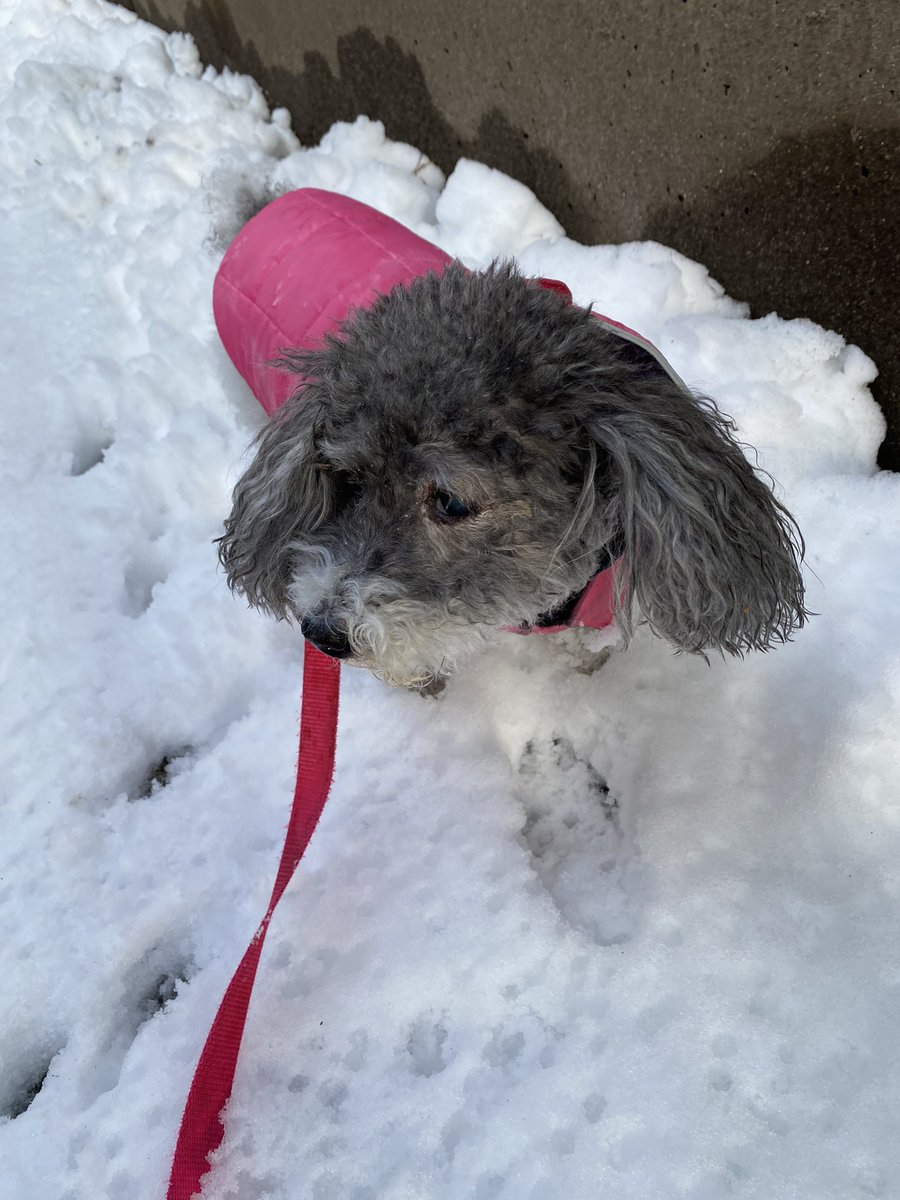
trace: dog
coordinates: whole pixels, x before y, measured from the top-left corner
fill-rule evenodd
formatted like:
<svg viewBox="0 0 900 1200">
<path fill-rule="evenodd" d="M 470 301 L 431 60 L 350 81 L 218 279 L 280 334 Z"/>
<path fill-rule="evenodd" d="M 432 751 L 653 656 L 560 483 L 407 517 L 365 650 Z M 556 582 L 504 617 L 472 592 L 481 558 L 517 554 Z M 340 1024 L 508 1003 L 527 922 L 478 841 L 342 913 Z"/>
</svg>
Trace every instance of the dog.
<svg viewBox="0 0 900 1200">
<path fill-rule="evenodd" d="M 473 271 L 454 261 L 392 287 L 351 311 L 314 346 L 284 346 L 277 364 L 297 385 L 257 438 L 252 462 L 237 483 L 218 551 L 231 588 L 274 617 L 297 621 L 304 637 L 321 651 L 401 687 L 424 688 L 438 684 L 501 629 L 525 632 L 564 626 L 574 604 L 602 571 L 613 576 L 612 614 L 625 644 L 640 620 L 681 652 L 742 654 L 784 642 L 808 619 L 801 568 L 803 540 L 795 521 L 745 455 L 732 421 L 707 397 L 694 394 L 645 350 L 552 287 L 540 286 L 507 263 Z"/>
</svg>

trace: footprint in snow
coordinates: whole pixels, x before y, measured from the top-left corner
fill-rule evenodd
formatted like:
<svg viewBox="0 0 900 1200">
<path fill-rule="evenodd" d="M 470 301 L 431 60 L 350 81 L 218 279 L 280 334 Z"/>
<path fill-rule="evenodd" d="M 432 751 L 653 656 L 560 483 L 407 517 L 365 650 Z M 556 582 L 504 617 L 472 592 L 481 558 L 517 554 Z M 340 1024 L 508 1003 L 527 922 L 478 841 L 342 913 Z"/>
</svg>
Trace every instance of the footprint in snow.
<svg viewBox="0 0 900 1200">
<path fill-rule="evenodd" d="M 545 740 L 528 742 L 519 764 L 520 795 L 526 815 L 520 836 L 530 852 L 533 867 L 564 920 L 600 945 L 621 944 L 631 939 L 640 913 L 640 864 L 633 838 L 626 830 L 619 804 L 590 762 L 577 757 L 570 741 L 558 735 Z"/>
</svg>

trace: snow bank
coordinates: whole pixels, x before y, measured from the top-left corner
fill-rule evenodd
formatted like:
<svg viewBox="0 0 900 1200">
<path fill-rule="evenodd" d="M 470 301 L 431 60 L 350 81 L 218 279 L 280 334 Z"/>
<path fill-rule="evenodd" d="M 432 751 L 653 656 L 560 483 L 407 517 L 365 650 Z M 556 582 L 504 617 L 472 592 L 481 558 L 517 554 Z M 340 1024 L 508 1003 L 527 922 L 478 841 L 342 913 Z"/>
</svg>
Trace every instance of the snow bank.
<svg viewBox="0 0 900 1200">
<path fill-rule="evenodd" d="M 577 1200 L 646 1198 L 843 1200 L 900 1195 L 898 964 L 900 481 L 874 469 L 883 423 L 867 389 L 875 368 L 860 351 L 807 321 L 753 320 L 698 265 L 657 244 L 580 247 L 521 185 L 477 163 L 461 162 L 449 178 L 363 117 L 304 150 L 251 80 L 202 67 L 188 37 L 165 34 L 98 0 L 7 0 L 0 10 L 0 395 L 3 405 L 3 637 L 0 1086 L 1 1200 L 154 1200 L 162 1194 L 184 1095 L 220 994 L 265 907 L 291 795 L 301 650 L 297 635 L 240 607 L 217 572 L 214 549 L 235 471 L 261 415 L 213 337 L 209 230 L 249 179 L 334 188 L 376 205 L 474 266 L 507 254 L 651 337 L 683 377 L 721 400 L 774 476 L 807 535 L 812 625 L 772 655 L 705 665 L 645 636 L 592 675 L 567 637 L 508 640 L 455 680 L 437 703 L 389 690 L 363 673 L 345 672 L 337 780 L 321 826 L 271 930 L 208 1200 Z"/>
</svg>

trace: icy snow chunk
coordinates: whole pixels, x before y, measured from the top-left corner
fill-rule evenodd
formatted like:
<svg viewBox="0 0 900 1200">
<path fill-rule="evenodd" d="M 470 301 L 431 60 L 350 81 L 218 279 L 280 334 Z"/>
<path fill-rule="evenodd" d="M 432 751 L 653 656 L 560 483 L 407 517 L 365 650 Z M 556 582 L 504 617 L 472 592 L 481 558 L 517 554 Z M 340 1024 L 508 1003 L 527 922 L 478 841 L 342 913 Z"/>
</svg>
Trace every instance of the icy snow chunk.
<svg viewBox="0 0 900 1200">
<path fill-rule="evenodd" d="M 387 213 L 398 214 L 397 219 L 414 228 L 434 221 L 436 203 L 435 194 L 421 177 L 383 162 L 370 162 L 355 172 L 347 194 Z"/>
<path fill-rule="evenodd" d="M 336 122 L 319 143 L 319 151 L 333 155 L 347 165 L 357 169 L 366 167 L 373 163 L 381 163 L 418 178 L 431 189 L 438 190 L 443 186 L 444 177 L 440 169 L 415 147 L 388 139 L 382 122 L 361 116 L 352 122 Z"/>
<path fill-rule="evenodd" d="M 662 345 L 664 324 L 670 318 L 688 315 L 712 314 L 735 318 L 747 315 L 747 307 L 726 296 L 723 289 L 710 275 L 706 268 L 676 251 L 653 242 L 624 244 L 617 246 L 583 246 L 566 237 L 550 244 L 539 242 L 523 249 L 518 256 L 519 265 L 527 273 L 561 278 L 569 285 L 576 303 L 593 306 L 596 310 L 641 332 L 668 354 L 670 350 Z"/>
<path fill-rule="evenodd" d="M 161 88 L 165 86 L 168 76 L 172 74 L 175 66 L 170 50 L 184 45 L 186 40 L 184 35 L 170 46 L 168 39 L 162 38 L 155 41 L 148 40 L 130 47 L 120 61 L 117 72 L 139 87 Z M 183 53 L 179 57 L 184 61 Z"/>
<path fill-rule="evenodd" d="M 444 250 L 474 267 L 485 267 L 493 258 L 512 258 L 536 241 L 560 238 L 564 232 L 561 225 L 537 199 L 529 188 L 498 171 L 472 160 L 459 159 L 436 203 L 437 226 L 433 238 Z"/>
<path fill-rule="evenodd" d="M 856 347 L 848 347 L 841 337 L 805 320 L 783 321 L 773 314 L 755 321 L 725 322 L 712 316 L 691 321 L 689 338 L 679 337 L 687 320 L 670 323 L 671 335 L 683 343 L 677 362 L 687 381 L 713 397 L 738 423 L 742 436 L 759 451 L 761 465 L 781 480 L 819 474 L 872 474 L 885 427 L 884 419 L 867 386 L 876 376 L 874 364 Z"/>
</svg>

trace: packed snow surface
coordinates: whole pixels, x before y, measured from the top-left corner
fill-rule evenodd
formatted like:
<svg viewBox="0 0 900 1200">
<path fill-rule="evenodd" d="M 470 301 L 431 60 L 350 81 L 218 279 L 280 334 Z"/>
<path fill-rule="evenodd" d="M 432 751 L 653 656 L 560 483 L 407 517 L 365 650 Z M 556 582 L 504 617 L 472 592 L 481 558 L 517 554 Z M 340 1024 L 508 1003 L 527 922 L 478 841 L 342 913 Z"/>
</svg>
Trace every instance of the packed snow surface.
<svg viewBox="0 0 900 1200">
<path fill-rule="evenodd" d="M 597 672 L 571 637 L 504 637 L 433 701 L 393 690 L 363 672 L 345 671 L 336 781 L 323 821 L 271 928 L 207 1200 L 849 1200 L 900 1196 L 900 479 L 874 468 L 883 422 L 867 388 L 876 371 L 862 352 L 806 320 L 753 319 L 696 264 L 657 244 L 583 247 L 520 184 L 476 162 L 461 161 L 447 180 L 413 148 L 389 141 L 376 120 L 336 125 L 316 148 L 303 148 L 250 79 L 202 67 L 189 37 L 166 34 L 99 0 L 1 0 L 0 18 L 0 377 L 2 381 L 2 714 L 0 1198 L 10 1200 L 157 1200 L 163 1193 L 184 1097 L 217 1002 L 265 907 L 291 802 L 302 648 L 298 633 L 244 608 L 217 572 L 215 545 L 235 475 L 262 414 L 216 342 L 209 300 L 218 257 L 211 236 L 250 179 L 334 189 L 375 205 L 473 266 L 513 255 L 525 271 L 566 279 L 577 297 L 648 335 L 685 379 L 716 397 L 754 447 L 805 531 L 811 624 L 783 649 L 734 662 L 679 656 L 645 632 Z"/>
</svg>

